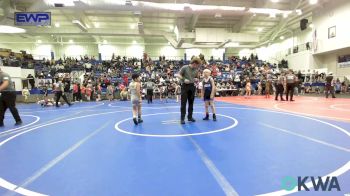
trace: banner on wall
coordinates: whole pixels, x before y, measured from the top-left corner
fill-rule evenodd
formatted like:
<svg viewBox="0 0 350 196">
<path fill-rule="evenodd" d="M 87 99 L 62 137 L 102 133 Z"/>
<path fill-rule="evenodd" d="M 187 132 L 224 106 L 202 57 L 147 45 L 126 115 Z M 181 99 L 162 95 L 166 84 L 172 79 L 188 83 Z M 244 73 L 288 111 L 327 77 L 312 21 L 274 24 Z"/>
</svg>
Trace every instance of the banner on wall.
<svg viewBox="0 0 350 196">
<path fill-rule="evenodd" d="M 36 83 L 37 87 L 41 88 L 47 86 L 45 87 L 50 87 L 52 84 L 52 79 L 36 79 Z"/>
<path fill-rule="evenodd" d="M 15 20 L 14 22 L 16 26 L 50 26 L 51 24 L 51 12 L 15 12 L 14 15 Z"/>
<path fill-rule="evenodd" d="M 342 56 L 338 56 L 338 63 L 350 62 L 350 55 L 344 55 Z"/>
<path fill-rule="evenodd" d="M 350 62 L 341 62 L 343 63 L 338 63 L 338 67 L 341 68 L 350 68 Z"/>
</svg>

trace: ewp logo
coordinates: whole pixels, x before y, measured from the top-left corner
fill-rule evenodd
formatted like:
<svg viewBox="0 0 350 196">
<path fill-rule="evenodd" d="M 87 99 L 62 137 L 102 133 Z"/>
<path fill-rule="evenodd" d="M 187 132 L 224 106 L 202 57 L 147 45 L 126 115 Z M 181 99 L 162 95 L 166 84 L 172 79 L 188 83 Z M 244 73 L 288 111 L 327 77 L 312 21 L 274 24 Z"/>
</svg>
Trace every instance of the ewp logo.
<svg viewBox="0 0 350 196">
<path fill-rule="evenodd" d="M 337 179 L 337 177 L 331 177 L 327 176 L 324 182 L 321 176 L 316 178 L 311 176 L 301 177 L 300 176 L 296 178 L 289 176 L 287 176 L 282 179 L 281 184 L 283 189 L 289 191 L 291 191 L 298 187 L 298 191 L 300 191 L 303 189 L 306 191 L 310 191 L 310 189 L 308 185 L 312 185 L 310 186 L 313 187 L 314 191 L 331 191 L 335 190 L 337 191 L 341 191 L 339 183 Z M 305 182 L 309 179 L 312 181 L 308 183 Z"/>
<path fill-rule="evenodd" d="M 15 12 L 15 25 L 20 26 L 50 26 L 51 24 L 51 13 L 49 12 Z"/>
</svg>

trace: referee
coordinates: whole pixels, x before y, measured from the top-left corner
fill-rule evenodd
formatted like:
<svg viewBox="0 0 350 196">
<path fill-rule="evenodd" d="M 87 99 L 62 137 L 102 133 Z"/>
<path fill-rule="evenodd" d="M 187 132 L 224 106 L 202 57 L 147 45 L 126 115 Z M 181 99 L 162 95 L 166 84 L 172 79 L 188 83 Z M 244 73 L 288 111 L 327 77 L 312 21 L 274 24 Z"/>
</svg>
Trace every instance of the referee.
<svg viewBox="0 0 350 196">
<path fill-rule="evenodd" d="M 146 84 L 147 94 L 147 98 L 148 104 L 153 103 L 153 93 L 155 84 L 154 83 L 152 80 L 153 79 L 149 79 L 147 83 Z"/>
<path fill-rule="evenodd" d="M 297 77 L 293 74 L 293 70 L 291 68 L 288 73 L 285 78 L 286 78 L 287 87 L 286 96 L 286 101 L 288 101 L 289 99 L 289 94 L 290 92 L 290 101 L 292 102 L 294 101 L 293 98 L 295 84 L 297 81 Z"/>
<path fill-rule="evenodd" d="M 182 85 L 181 86 L 181 124 L 185 124 L 186 109 L 187 101 L 189 105 L 188 108 L 188 115 L 187 117 L 189 122 L 195 122 L 195 120 L 193 117 L 193 106 L 195 95 L 196 88 L 195 87 L 194 83 L 198 73 L 198 68 L 200 64 L 201 66 L 201 60 L 198 58 L 193 58 L 190 63 L 190 65 L 186 65 L 181 68 L 177 76 L 179 79 Z"/>
<path fill-rule="evenodd" d="M 278 97 L 280 94 L 280 96 L 281 101 L 286 101 L 283 98 L 284 86 L 285 80 L 284 73 L 281 73 L 277 80 L 276 85 L 276 91 L 275 100 L 278 101 Z"/>
<path fill-rule="evenodd" d="M 68 100 L 65 93 L 64 88 L 64 84 L 62 82 L 62 78 L 59 78 L 59 80 L 56 84 L 55 86 L 56 98 L 56 107 L 61 107 L 58 104 L 59 101 L 61 97 L 63 98 L 66 103 L 67 103 L 69 107 L 70 106 L 72 105 Z"/>
<path fill-rule="evenodd" d="M 332 96 L 332 98 L 336 98 L 334 94 L 333 76 L 333 74 L 331 71 L 328 76 L 326 78 L 326 84 L 325 88 L 326 94 L 326 98 L 328 98 L 329 94 L 330 92 Z"/>
<path fill-rule="evenodd" d="M 18 111 L 16 107 L 16 93 L 10 76 L 6 73 L 2 72 L 1 68 L 0 70 L 0 127 L 4 127 L 3 119 L 4 121 L 4 115 L 7 109 L 8 108 L 9 108 L 16 122 L 15 126 L 16 125 L 21 125 L 22 121 L 19 115 Z"/>
</svg>

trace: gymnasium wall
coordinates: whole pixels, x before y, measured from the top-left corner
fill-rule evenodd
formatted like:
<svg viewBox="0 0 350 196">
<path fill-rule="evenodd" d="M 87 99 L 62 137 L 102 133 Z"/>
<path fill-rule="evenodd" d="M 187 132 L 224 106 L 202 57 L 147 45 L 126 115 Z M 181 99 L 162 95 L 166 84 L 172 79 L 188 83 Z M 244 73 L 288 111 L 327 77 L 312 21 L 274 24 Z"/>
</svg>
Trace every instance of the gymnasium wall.
<svg viewBox="0 0 350 196">
<path fill-rule="evenodd" d="M 288 54 L 292 53 L 292 48 L 299 45 L 307 43 L 312 41 L 312 31 L 309 27 L 308 29 L 304 31 L 296 30 L 293 32 L 294 36 L 291 37 L 283 40 L 278 39 L 276 42 L 269 44 L 250 50 L 241 50 L 240 53 L 241 54 L 253 53 L 258 55 L 260 59 L 274 63 L 276 63 L 282 59 L 286 59 Z"/>
<path fill-rule="evenodd" d="M 304 70 L 312 69 L 316 68 L 312 65 L 314 65 L 314 60 L 311 51 L 303 51 L 298 53 L 289 55 L 285 58 L 288 62 L 289 67 L 295 70 Z"/>
<path fill-rule="evenodd" d="M 296 30 L 293 37 L 285 40 L 280 40 L 267 46 L 256 48 L 252 50 L 246 49 L 240 51 L 240 56 L 252 53 L 257 54 L 259 58 L 273 63 L 283 59 L 288 60 L 290 67 L 297 70 L 318 69 L 325 68 L 334 73 L 339 77 L 350 76 L 350 68 L 339 68 L 337 61 L 338 56 L 350 54 L 350 29 L 348 23 L 348 18 L 350 18 L 350 1 L 346 0 L 339 0 L 337 1 L 330 1 L 318 9 L 313 14 L 312 22 L 314 25 L 314 29 L 309 28 L 305 31 Z M 297 45 L 303 44 L 307 42 L 312 42 L 316 40 L 316 51 L 301 51 L 295 54 L 292 53 L 291 48 Z M 329 28 L 335 26 L 336 30 L 335 37 L 331 38 L 329 36 Z M 316 37 L 314 38 L 315 30 L 316 32 Z"/>
<path fill-rule="evenodd" d="M 329 72 L 333 72 L 337 77 L 341 78 L 345 76 L 348 76 L 346 77 L 350 78 L 350 68 L 340 68 L 338 65 L 338 56 L 347 55 L 349 55 L 350 53 L 350 48 L 348 48 L 344 49 L 338 50 L 331 52 L 323 54 L 315 55 L 314 54 L 315 66 L 316 64 L 315 68 L 327 68 Z"/>
<path fill-rule="evenodd" d="M 67 57 L 75 57 L 79 58 L 80 56 L 84 56 L 85 54 L 89 56 L 95 56 L 95 58 L 98 58 L 98 52 L 99 54 L 98 46 L 95 44 L 66 44 L 62 46 L 58 44 L 58 45 L 53 46 L 53 48 L 52 48 L 55 54 L 55 58 L 60 57 L 66 56 Z"/>
<path fill-rule="evenodd" d="M 327 4 L 313 13 L 313 20 L 315 25 L 317 37 L 317 45 L 318 45 L 317 49 L 316 54 L 319 54 L 345 48 L 350 47 L 350 41 L 349 37 L 350 33 L 349 23 L 350 13 L 350 0 L 338 0 L 336 1 L 328 1 Z M 329 31 L 331 27 L 335 27 L 335 37 L 329 38 Z"/>
<path fill-rule="evenodd" d="M 340 68 L 338 65 L 338 56 L 350 54 L 350 30 L 348 20 L 350 17 L 350 1 L 346 0 L 339 0 L 337 1 L 329 1 L 324 7 L 313 13 L 313 19 L 315 24 L 317 37 L 317 49 L 313 55 L 316 68 L 327 68 L 329 72 L 333 72 L 337 77 L 342 78 L 346 76 L 350 78 L 350 68 Z M 329 37 L 329 31 L 331 27 L 335 27 L 335 37 Z"/>
<path fill-rule="evenodd" d="M 143 52 L 145 51 L 154 59 L 158 59 L 158 57 L 164 55 L 167 59 L 171 59 L 178 60 L 184 59 L 184 53 L 187 53 L 187 59 L 190 59 L 192 55 L 198 56 L 201 52 L 208 60 L 212 55 L 216 59 L 222 59 L 225 52 L 224 48 L 219 49 L 213 48 L 202 48 L 180 49 L 174 49 L 171 45 L 165 44 L 129 44 L 96 44 L 92 43 L 62 44 L 48 44 L 44 43 L 40 44 L 36 43 L 26 43 L 22 44 L 14 43 L 0 43 L 0 48 L 8 48 L 15 52 L 20 52 L 22 49 L 33 55 L 35 59 L 51 59 L 51 51 L 53 51 L 56 59 L 64 56 L 69 57 L 78 57 L 86 55 L 91 56 L 95 56 L 96 59 L 98 59 L 98 54 L 101 53 L 102 60 L 111 59 L 113 54 L 122 56 L 142 58 Z M 232 55 L 232 49 L 228 52 Z M 230 49 L 226 48 L 226 53 Z"/>
<path fill-rule="evenodd" d="M 3 41 L 2 39 L 0 42 L 0 48 L 6 48 L 10 49 L 15 52 L 21 52 L 19 51 L 24 50 L 30 53 L 34 53 L 33 52 L 36 47 L 35 44 L 31 43 L 2 43 Z"/>
<path fill-rule="evenodd" d="M 22 78 L 25 78 L 29 75 L 27 74 L 32 74 L 34 77 L 34 69 L 22 69 L 19 67 L 6 67 L 2 66 L 1 69 L 4 72 L 8 74 L 12 77 L 12 81 L 15 82 L 15 87 L 16 91 L 21 91 L 22 89 Z"/>
</svg>

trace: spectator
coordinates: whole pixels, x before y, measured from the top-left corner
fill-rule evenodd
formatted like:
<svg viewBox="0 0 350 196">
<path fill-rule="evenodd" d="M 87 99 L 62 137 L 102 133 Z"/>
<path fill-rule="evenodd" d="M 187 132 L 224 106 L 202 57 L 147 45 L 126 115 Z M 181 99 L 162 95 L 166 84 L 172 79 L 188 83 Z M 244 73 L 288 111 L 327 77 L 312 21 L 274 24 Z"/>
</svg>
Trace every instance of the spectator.
<svg viewBox="0 0 350 196">
<path fill-rule="evenodd" d="M 120 100 L 123 101 L 127 101 L 128 99 L 128 93 L 127 88 L 124 88 L 120 94 Z"/>
<path fill-rule="evenodd" d="M 31 89 L 34 89 L 35 87 L 35 79 L 30 73 L 27 77 L 28 81 L 31 86 Z"/>
<path fill-rule="evenodd" d="M 101 101 L 102 99 L 101 100 L 102 90 L 101 83 L 98 83 L 95 87 L 95 91 L 97 95 L 96 101 Z"/>
<path fill-rule="evenodd" d="M 341 82 L 340 81 L 338 77 L 335 83 L 335 92 L 336 94 L 340 94 L 342 86 Z"/>
<path fill-rule="evenodd" d="M 27 103 L 28 102 L 28 98 L 30 94 L 30 93 L 27 87 L 25 87 L 22 91 L 22 95 L 24 98 L 24 102 Z"/>
<path fill-rule="evenodd" d="M 326 98 L 328 98 L 330 92 L 332 94 L 332 98 L 336 98 L 334 94 L 334 87 L 333 74 L 331 71 L 328 76 L 326 78 L 326 85 L 325 89 L 326 93 Z"/>
<path fill-rule="evenodd" d="M 107 99 L 110 101 L 112 101 L 114 97 L 113 94 L 114 94 L 114 90 L 112 85 L 110 83 L 107 88 L 107 93 L 106 91 L 107 97 Z"/>
<path fill-rule="evenodd" d="M 79 83 L 74 83 L 73 88 L 73 100 L 74 102 L 78 102 L 79 100 L 79 95 L 78 97 L 79 89 Z"/>
<path fill-rule="evenodd" d="M 153 81 L 152 81 L 150 78 L 146 84 L 147 93 L 146 91 L 147 95 L 147 98 L 148 104 L 153 102 L 153 94 L 155 85 Z"/>
</svg>

